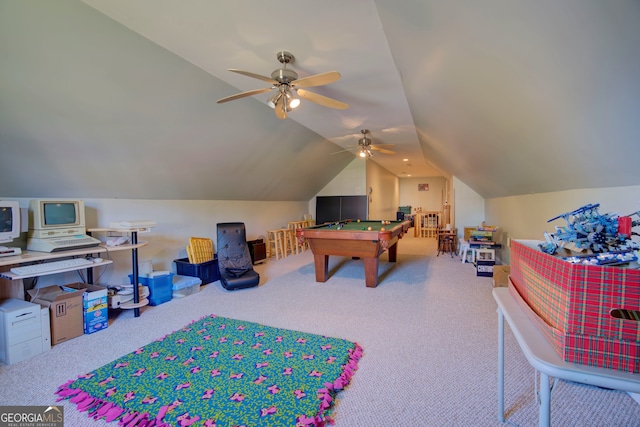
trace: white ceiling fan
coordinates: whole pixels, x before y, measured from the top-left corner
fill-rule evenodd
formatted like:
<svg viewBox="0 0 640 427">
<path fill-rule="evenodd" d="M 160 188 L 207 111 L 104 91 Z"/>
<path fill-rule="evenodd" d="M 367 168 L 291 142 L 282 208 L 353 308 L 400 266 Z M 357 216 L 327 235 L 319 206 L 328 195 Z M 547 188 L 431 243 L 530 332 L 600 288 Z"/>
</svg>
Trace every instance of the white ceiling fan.
<svg viewBox="0 0 640 427">
<path fill-rule="evenodd" d="M 367 129 L 362 129 L 360 132 L 362 133 L 363 137 L 358 140 L 358 146 L 350 148 L 333 153 L 334 154 L 346 151 L 352 151 L 357 149 L 357 153 L 359 157 L 372 157 L 374 151 L 379 153 L 391 155 L 397 153 L 384 147 L 393 147 L 395 144 L 373 144 L 371 139 L 367 135 L 371 132 Z"/>
<path fill-rule="evenodd" d="M 305 77 L 299 79 L 298 74 L 286 66 L 295 59 L 292 53 L 285 51 L 278 51 L 277 56 L 278 61 L 284 66 L 272 72 L 271 77 L 264 76 L 250 72 L 236 69 L 228 69 L 230 71 L 270 83 L 271 87 L 247 91 L 219 99 L 216 103 L 222 103 L 275 90 L 277 91 L 268 99 L 268 105 L 274 108 L 276 116 L 280 119 L 286 119 L 288 112 L 300 105 L 300 100 L 297 96 L 326 107 L 337 109 L 346 109 L 350 105 L 300 88 L 321 86 L 331 83 L 340 79 L 340 73 L 333 71 Z"/>
</svg>

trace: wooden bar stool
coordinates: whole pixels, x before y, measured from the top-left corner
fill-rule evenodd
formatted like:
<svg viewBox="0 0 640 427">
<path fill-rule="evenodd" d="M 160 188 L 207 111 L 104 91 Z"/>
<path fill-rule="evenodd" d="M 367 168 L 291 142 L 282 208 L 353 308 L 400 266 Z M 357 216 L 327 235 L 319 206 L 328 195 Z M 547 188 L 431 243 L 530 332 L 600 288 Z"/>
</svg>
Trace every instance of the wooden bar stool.
<svg viewBox="0 0 640 427">
<path fill-rule="evenodd" d="M 299 244 L 295 235 L 297 228 L 304 228 L 309 227 L 314 225 L 314 220 L 308 219 L 309 220 L 293 221 L 288 222 L 289 228 L 293 230 L 293 235 L 292 240 L 295 247 L 295 252 L 296 254 L 304 251 L 309 248 L 309 244 L 306 240 L 301 244 Z"/>
<path fill-rule="evenodd" d="M 269 253 L 268 257 L 275 257 L 277 260 L 285 256 L 284 253 L 284 234 L 280 228 L 275 230 L 267 230 L 267 249 Z"/>
<path fill-rule="evenodd" d="M 300 252 L 304 251 L 304 246 L 299 244 L 298 244 L 296 236 L 296 230 L 299 228 L 304 228 L 305 226 L 306 221 L 292 221 L 288 223 L 289 229 L 291 230 L 292 236 L 290 236 L 290 238 L 296 254 L 300 253 Z"/>
<path fill-rule="evenodd" d="M 309 219 L 305 219 L 305 223 L 304 223 L 303 227 L 312 227 L 316 225 L 315 219 L 311 218 L 307 218 Z M 303 251 L 307 249 L 310 249 L 310 245 L 309 241 L 305 239 L 302 245 Z"/>
<path fill-rule="evenodd" d="M 289 228 L 295 229 L 299 228 L 303 228 L 307 226 L 307 221 L 305 220 L 301 220 L 297 221 L 289 221 L 288 224 Z"/>
<path fill-rule="evenodd" d="M 280 230 L 282 231 L 283 253 L 285 257 L 289 254 L 293 255 L 298 253 L 297 246 L 295 239 L 295 229 L 289 228 L 284 228 Z"/>
<path fill-rule="evenodd" d="M 438 232 L 438 250 L 437 257 L 442 253 L 450 253 L 450 256 L 453 258 L 455 251 L 455 234 L 450 231 L 444 231 L 442 230 Z"/>
</svg>

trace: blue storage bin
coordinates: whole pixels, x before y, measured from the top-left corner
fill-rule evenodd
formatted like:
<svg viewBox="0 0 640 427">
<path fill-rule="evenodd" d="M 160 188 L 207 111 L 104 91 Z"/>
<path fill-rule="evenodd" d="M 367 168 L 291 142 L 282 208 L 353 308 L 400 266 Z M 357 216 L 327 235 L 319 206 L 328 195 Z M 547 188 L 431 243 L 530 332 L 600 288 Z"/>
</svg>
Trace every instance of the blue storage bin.
<svg viewBox="0 0 640 427">
<path fill-rule="evenodd" d="M 140 284 L 149 288 L 149 305 L 154 306 L 170 301 L 173 295 L 172 280 L 173 273 L 166 271 L 152 271 L 154 272 L 139 275 L 139 282 Z M 130 281 L 133 285 L 133 275 L 129 275 Z"/>
<path fill-rule="evenodd" d="M 196 277 L 185 276 L 179 275 L 174 275 L 172 280 L 173 284 L 172 288 L 173 290 L 173 297 L 178 298 L 188 296 L 199 292 L 202 281 L 200 278 Z"/>
</svg>

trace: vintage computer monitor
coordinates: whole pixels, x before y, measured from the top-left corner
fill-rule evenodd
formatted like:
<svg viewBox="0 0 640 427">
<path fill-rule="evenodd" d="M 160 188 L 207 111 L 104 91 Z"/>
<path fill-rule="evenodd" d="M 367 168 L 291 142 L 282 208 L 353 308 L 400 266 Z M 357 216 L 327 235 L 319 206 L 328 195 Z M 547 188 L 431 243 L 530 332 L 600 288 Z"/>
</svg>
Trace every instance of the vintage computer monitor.
<svg viewBox="0 0 640 427">
<path fill-rule="evenodd" d="M 37 251 L 52 252 L 89 247 L 98 245 L 100 241 L 86 234 L 85 212 L 84 201 L 75 199 L 61 200 L 34 199 L 29 202 L 29 228 L 27 236 L 27 249 Z"/>
<path fill-rule="evenodd" d="M 16 255 L 21 254 L 21 248 L 8 247 L 2 246 L 2 244 L 11 242 L 15 239 L 19 238 L 21 227 L 21 220 L 19 203 L 16 201 L 12 201 L 0 200 L 0 257 Z"/>
</svg>

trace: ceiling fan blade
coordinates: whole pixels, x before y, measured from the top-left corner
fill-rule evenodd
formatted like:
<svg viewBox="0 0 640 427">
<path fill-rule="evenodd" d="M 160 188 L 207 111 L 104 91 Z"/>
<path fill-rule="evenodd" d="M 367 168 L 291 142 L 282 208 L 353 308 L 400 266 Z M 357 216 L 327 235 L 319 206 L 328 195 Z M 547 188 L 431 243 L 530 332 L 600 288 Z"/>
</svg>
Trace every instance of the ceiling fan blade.
<svg viewBox="0 0 640 427">
<path fill-rule="evenodd" d="M 277 100 L 276 104 L 274 108 L 276 117 L 283 120 L 287 118 L 287 115 L 284 103 L 284 96 L 280 96 Z"/>
<path fill-rule="evenodd" d="M 341 150 L 334 152 L 330 153 L 332 154 L 337 154 L 345 152 L 353 152 L 354 150 L 354 148 L 349 148 Z"/>
<path fill-rule="evenodd" d="M 302 89 L 298 89 L 297 93 L 300 97 L 323 106 L 331 108 L 343 110 L 348 108 L 350 106 L 347 104 L 327 97 L 311 92 Z"/>
<path fill-rule="evenodd" d="M 339 80 L 341 76 L 339 72 L 332 71 L 302 78 L 295 80 L 291 82 L 291 86 L 296 87 L 309 87 L 320 86 L 328 84 Z"/>
<path fill-rule="evenodd" d="M 230 96 L 222 98 L 217 101 L 217 103 L 222 103 L 245 97 L 263 93 L 270 91 L 273 88 L 264 88 L 262 89 L 258 89 L 244 92 L 240 93 Z"/>
<path fill-rule="evenodd" d="M 397 153 L 393 151 L 373 145 L 368 146 L 373 150 L 384 154 L 395 154 Z"/>
<path fill-rule="evenodd" d="M 280 83 L 270 77 L 265 76 L 250 72 L 236 69 L 228 69 L 228 71 L 234 72 L 240 74 L 267 82 L 274 85 L 278 85 Z"/>
</svg>

